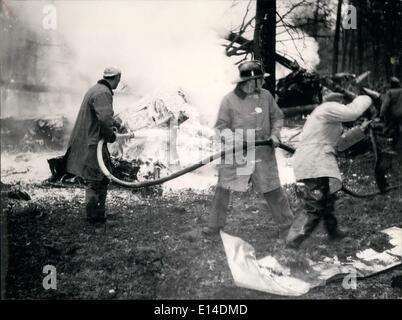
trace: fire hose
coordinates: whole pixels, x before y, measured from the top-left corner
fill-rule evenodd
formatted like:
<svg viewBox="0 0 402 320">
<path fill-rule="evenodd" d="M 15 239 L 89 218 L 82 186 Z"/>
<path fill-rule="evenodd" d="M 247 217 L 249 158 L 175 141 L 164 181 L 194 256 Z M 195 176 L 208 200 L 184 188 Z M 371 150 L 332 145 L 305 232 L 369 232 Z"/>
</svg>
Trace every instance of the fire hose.
<svg viewBox="0 0 402 320">
<path fill-rule="evenodd" d="M 141 182 L 136 181 L 130 182 L 122 180 L 116 177 L 109 171 L 104 162 L 102 151 L 105 140 L 101 139 L 98 143 L 97 148 L 97 157 L 99 166 L 104 175 L 117 184 L 124 187 L 135 188 L 141 188 L 159 185 L 193 171 L 201 167 L 222 157 L 229 152 L 233 153 L 236 147 L 223 150 L 201 160 L 192 165 L 171 174 L 165 177 L 152 180 L 141 181 Z M 391 186 L 379 191 L 371 193 L 363 194 L 354 191 L 344 185 L 342 185 L 341 191 L 354 197 L 361 198 L 373 197 L 377 195 L 386 193 L 394 189 L 401 188 L 402 184 L 399 185 Z M 292 154 L 296 151 L 293 147 L 280 143 L 277 147 Z M 271 140 L 258 140 L 254 142 L 253 146 L 273 145 Z M 134 133 L 130 133 L 128 134 L 120 134 L 119 139 L 125 138 L 126 139 L 137 137 Z M 243 142 L 243 148 L 247 148 L 247 143 Z"/>
</svg>

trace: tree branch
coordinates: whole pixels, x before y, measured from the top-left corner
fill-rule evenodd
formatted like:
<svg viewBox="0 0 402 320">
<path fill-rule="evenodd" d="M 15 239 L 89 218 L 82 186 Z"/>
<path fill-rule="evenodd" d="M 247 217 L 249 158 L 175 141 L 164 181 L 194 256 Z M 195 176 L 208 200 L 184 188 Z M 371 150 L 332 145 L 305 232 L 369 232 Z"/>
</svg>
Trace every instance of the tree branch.
<svg viewBox="0 0 402 320">
<path fill-rule="evenodd" d="M 293 27 L 284 22 L 283 17 L 280 16 L 279 13 L 276 13 L 276 14 L 279 18 L 281 22 L 282 22 L 285 29 L 288 33 L 292 40 L 294 46 L 299 56 L 303 62 L 305 62 L 301 54 L 301 53 L 295 43 L 295 40 L 293 36 L 289 30 L 288 31 L 288 26 L 289 28 L 293 28 Z M 298 34 L 298 32 L 296 29 L 296 33 Z"/>
<path fill-rule="evenodd" d="M 282 15 L 281 19 L 285 19 L 290 13 L 298 7 L 309 3 L 305 0 L 302 1 L 294 5 L 283 15 Z"/>
</svg>

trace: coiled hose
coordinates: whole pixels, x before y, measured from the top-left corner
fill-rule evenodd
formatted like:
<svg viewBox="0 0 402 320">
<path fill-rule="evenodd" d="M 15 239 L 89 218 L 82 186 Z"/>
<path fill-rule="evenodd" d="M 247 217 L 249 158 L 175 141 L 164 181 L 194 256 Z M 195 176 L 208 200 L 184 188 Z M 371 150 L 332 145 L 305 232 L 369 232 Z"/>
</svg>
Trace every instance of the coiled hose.
<svg viewBox="0 0 402 320">
<path fill-rule="evenodd" d="M 130 182 L 122 180 L 114 176 L 107 168 L 103 160 L 102 150 L 104 143 L 104 139 L 102 139 L 98 142 L 97 151 L 97 157 L 99 166 L 104 175 L 117 184 L 126 187 L 134 189 L 159 185 L 195 170 L 224 156 L 228 152 L 234 152 L 235 147 L 218 152 L 201 160 L 194 164 L 165 177 L 157 179 L 138 182 Z M 373 193 L 363 194 L 358 193 L 350 189 L 343 185 L 340 191 L 357 198 L 366 198 L 371 197 L 388 192 L 394 189 L 402 187 L 402 183 L 401 185 L 391 186 L 382 191 L 378 191 Z M 292 154 L 296 151 L 293 147 L 280 143 L 278 147 Z M 253 144 L 256 146 L 272 145 L 272 141 L 268 140 L 258 140 Z M 121 138 L 133 138 L 135 134 L 125 134 L 118 136 Z M 245 141 L 242 148 L 247 148 L 247 144 Z"/>
</svg>

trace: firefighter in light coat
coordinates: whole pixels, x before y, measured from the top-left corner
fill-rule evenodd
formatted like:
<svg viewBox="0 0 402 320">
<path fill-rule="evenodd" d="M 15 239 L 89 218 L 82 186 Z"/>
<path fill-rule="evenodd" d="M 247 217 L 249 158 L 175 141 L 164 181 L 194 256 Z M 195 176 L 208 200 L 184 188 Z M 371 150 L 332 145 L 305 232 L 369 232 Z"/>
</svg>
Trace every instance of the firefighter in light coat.
<svg viewBox="0 0 402 320">
<path fill-rule="evenodd" d="M 372 105 L 373 101 L 368 95 L 357 96 L 349 105 L 342 104 L 343 95 L 333 95 L 331 101 L 326 101 L 315 109 L 308 118 L 303 128 L 299 144 L 295 152 L 293 165 L 295 177 L 298 182 L 298 194 L 304 202 L 304 210 L 297 216 L 290 229 L 286 241 L 288 246 L 296 248 L 311 234 L 322 218 L 330 240 L 336 240 L 345 237 L 346 233 L 338 228 L 337 220 L 334 214 L 334 193 L 342 188 L 341 175 L 336 158 L 336 146 L 340 144 L 347 144 L 348 139 L 357 140 L 356 135 L 364 136 L 364 131 L 370 121 L 364 121 L 362 125 L 351 129 L 345 135 L 342 123 L 356 120 Z"/>
<path fill-rule="evenodd" d="M 273 146 L 259 146 L 254 149 L 254 153 L 246 152 L 245 156 L 241 147 L 237 150 L 234 157 L 229 161 L 230 155 L 228 153 L 220 166 L 218 183 L 212 205 L 212 211 L 209 217 L 208 226 L 203 229 L 204 235 L 210 235 L 217 234 L 225 225 L 230 199 L 231 191 L 246 191 L 250 181 L 255 190 L 263 194 L 277 223 L 288 227 L 293 219 L 293 215 L 290 209 L 287 197 L 281 187 L 274 148 L 280 141 L 280 131 L 283 125 L 284 116 L 269 91 L 262 89 L 264 75 L 261 65 L 258 61 L 246 61 L 239 66 L 240 78 L 235 89 L 227 94 L 222 100 L 215 127 L 225 139 L 227 145 L 230 137 L 234 137 L 235 143 L 242 145 L 242 141 L 272 139 Z M 252 154 L 252 159 L 247 157 Z M 247 134 L 251 132 L 251 136 Z"/>
</svg>

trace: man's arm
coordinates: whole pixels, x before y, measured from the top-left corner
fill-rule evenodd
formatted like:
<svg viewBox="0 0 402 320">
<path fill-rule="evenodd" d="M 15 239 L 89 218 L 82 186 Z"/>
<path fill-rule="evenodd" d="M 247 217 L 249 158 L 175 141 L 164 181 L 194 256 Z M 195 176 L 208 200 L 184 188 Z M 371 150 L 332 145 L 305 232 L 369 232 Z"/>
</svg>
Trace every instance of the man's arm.
<svg viewBox="0 0 402 320">
<path fill-rule="evenodd" d="M 217 130 L 221 131 L 225 129 L 231 129 L 232 122 L 231 117 L 230 105 L 228 99 L 225 97 L 222 101 L 220 107 L 215 125 L 214 126 Z"/>
<path fill-rule="evenodd" d="M 369 108 L 373 101 L 370 97 L 365 95 L 361 95 L 356 98 L 349 104 L 345 105 L 338 103 L 332 103 L 327 107 L 326 111 L 321 115 L 329 122 L 349 122 L 354 121 L 358 118 Z"/>
<path fill-rule="evenodd" d="M 283 111 L 279 108 L 275 100 L 272 95 L 268 92 L 268 100 L 270 117 L 271 133 L 271 137 L 274 136 L 278 139 L 278 142 L 280 142 L 280 132 L 284 124 L 284 115 Z"/>
<path fill-rule="evenodd" d="M 112 96 L 111 94 L 103 93 L 99 93 L 94 96 L 92 105 L 96 115 L 100 123 L 101 135 L 107 142 L 111 143 L 116 140 L 116 136 L 113 130 L 113 125 L 114 121 L 113 116 L 114 112 L 113 111 L 113 107 L 112 102 L 113 104 Z"/>
<path fill-rule="evenodd" d="M 380 110 L 380 118 L 384 119 L 390 107 L 391 103 L 391 96 L 390 91 L 387 91 L 384 97 Z"/>
</svg>

